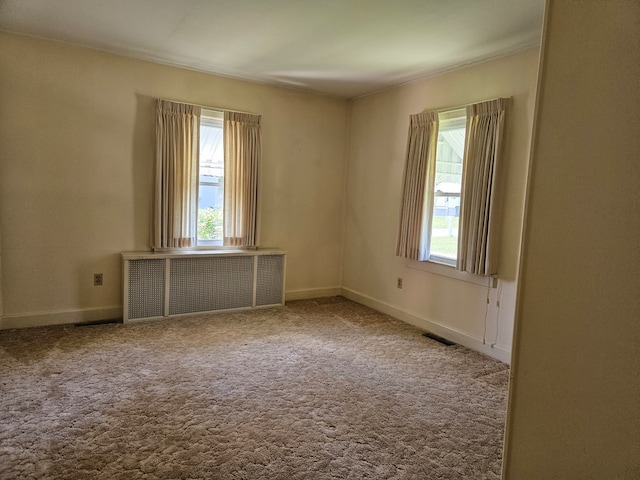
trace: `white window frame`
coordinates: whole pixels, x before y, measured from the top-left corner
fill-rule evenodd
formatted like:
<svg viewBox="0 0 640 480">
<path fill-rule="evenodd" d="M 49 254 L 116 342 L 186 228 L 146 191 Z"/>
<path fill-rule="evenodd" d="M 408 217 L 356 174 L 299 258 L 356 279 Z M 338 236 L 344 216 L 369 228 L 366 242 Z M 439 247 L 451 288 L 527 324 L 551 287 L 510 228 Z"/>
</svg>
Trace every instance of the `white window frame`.
<svg viewBox="0 0 640 480">
<path fill-rule="evenodd" d="M 204 125 L 219 127 L 222 131 L 224 140 L 224 112 L 222 111 L 202 108 L 200 116 L 200 128 Z M 196 226 L 196 245 L 195 249 L 229 249 L 234 247 L 223 247 L 223 240 L 204 240 L 199 238 L 199 234 Z M 220 185 L 220 182 L 202 182 L 200 174 L 200 160 L 201 156 L 199 151 L 197 168 L 198 172 L 198 192 L 197 194 L 198 204 L 195 206 L 198 212 L 197 216 L 196 225 L 198 225 L 199 221 L 199 195 L 201 185 Z M 223 204 L 222 212 L 223 218 L 223 225 L 224 223 L 224 202 Z M 222 185 L 224 188 L 224 175 L 222 178 Z"/>
<path fill-rule="evenodd" d="M 422 242 L 427 245 L 431 245 L 431 239 L 433 219 L 433 212 L 436 194 L 435 175 L 434 175 L 432 184 L 425 185 L 426 190 L 425 199 L 428 199 L 427 205 L 431 205 L 430 209 L 424 208 L 422 227 Z M 439 131 L 443 125 L 451 124 L 466 123 L 466 109 L 462 108 L 453 110 L 443 111 L 438 113 L 439 121 Z M 429 258 L 421 261 L 410 261 L 419 264 L 428 262 L 439 265 L 456 272 L 457 254 L 455 258 L 446 257 L 441 255 L 432 254 L 429 248 Z M 462 190 L 457 196 L 462 197 Z M 462 166 L 464 167 L 464 157 Z M 466 140 L 466 131 L 465 133 L 465 142 Z M 436 160 L 437 158 L 437 150 L 436 152 Z M 448 196 L 456 196 L 455 194 Z"/>
<path fill-rule="evenodd" d="M 425 271 L 438 275 L 475 284 L 487 287 L 496 288 L 497 276 L 482 276 L 473 274 L 458 270 L 451 265 L 431 260 L 426 260 L 420 261 L 407 259 L 405 262 L 405 267 Z"/>
</svg>

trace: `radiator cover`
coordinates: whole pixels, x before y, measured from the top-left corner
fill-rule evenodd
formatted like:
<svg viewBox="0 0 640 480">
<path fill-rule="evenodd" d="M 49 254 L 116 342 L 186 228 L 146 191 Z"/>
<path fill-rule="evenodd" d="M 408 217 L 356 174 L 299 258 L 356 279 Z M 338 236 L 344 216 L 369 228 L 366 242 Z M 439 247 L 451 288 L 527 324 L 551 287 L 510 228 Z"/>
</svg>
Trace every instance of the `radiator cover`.
<svg viewBox="0 0 640 480">
<path fill-rule="evenodd" d="M 236 252 L 223 251 L 179 253 L 126 252 L 122 254 L 123 259 L 124 287 L 123 318 L 125 322 L 135 320 L 206 312 L 263 307 L 284 304 L 285 252 L 274 250 L 256 250 Z"/>
</svg>

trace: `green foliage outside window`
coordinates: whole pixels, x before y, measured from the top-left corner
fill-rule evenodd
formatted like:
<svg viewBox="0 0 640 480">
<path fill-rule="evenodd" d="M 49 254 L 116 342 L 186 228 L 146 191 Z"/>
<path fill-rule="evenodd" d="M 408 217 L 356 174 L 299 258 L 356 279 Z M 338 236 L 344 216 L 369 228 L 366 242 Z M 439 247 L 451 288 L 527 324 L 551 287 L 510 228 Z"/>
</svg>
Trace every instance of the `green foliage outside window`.
<svg viewBox="0 0 640 480">
<path fill-rule="evenodd" d="M 431 238 L 431 251 L 454 257 L 457 255 L 458 240 L 457 236 L 451 235 L 440 235 L 434 234 Z M 448 230 L 451 226 L 457 234 L 459 221 L 459 217 L 434 216 L 432 225 L 434 230 Z"/>
<path fill-rule="evenodd" d="M 457 254 L 457 246 L 458 248 L 457 237 L 432 237 L 431 248 L 432 252 L 436 252 L 440 254 L 447 255 L 455 257 Z"/>
<path fill-rule="evenodd" d="M 199 209 L 198 214 L 198 238 L 201 240 L 223 240 L 223 215 L 221 207 L 209 207 L 205 209 Z"/>
</svg>

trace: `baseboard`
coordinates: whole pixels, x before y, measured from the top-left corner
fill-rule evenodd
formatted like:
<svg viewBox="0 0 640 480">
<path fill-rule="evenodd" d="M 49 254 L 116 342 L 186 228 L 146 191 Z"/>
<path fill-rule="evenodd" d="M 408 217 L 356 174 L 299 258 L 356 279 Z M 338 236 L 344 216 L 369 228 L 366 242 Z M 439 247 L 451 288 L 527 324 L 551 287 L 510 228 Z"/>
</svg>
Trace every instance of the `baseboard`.
<svg viewBox="0 0 640 480">
<path fill-rule="evenodd" d="M 112 306 L 108 307 L 40 312 L 32 312 L 14 315 L 5 315 L 0 320 L 0 330 L 7 329 L 23 328 L 99 321 L 110 319 L 122 319 L 122 306 Z M 297 290 L 289 291 L 285 293 L 285 297 L 286 301 L 306 299 L 340 295 L 341 291 L 340 287 L 331 287 L 329 288 L 321 288 Z"/>
<path fill-rule="evenodd" d="M 511 358 L 511 350 L 498 346 L 493 347 L 465 333 L 431 321 L 384 302 L 375 299 L 371 297 L 344 287 L 341 290 L 341 295 L 355 302 L 362 304 L 424 330 L 429 331 L 439 336 L 498 360 L 504 363 L 510 364 Z"/>
<path fill-rule="evenodd" d="M 342 289 L 339 287 L 331 287 L 327 288 L 320 288 L 308 289 L 285 291 L 285 300 L 287 301 L 298 300 L 323 297 L 336 296 L 341 295 Z"/>
<path fill-rule="evenodd" d="M 285 296 L 286 301 L 325 297 L 341 295 L 351 300 L 362 304 L 422 329 L 430 332 L 508 364 L 511 360 L 511 350 L 500 346 L 491 346 L 465 333 L 431 321 L 397 307 L 344 287 L 321 288 L 286 291 Z M 122 306 L 109 306 L 96 308 L 41 312 L 33 312 L 15 315 L 5 315 L 0 320 L 0 330 L 9 329 L 80 323 L 122 318 Z"/>
<path fill-rule="evenodd" d="M 0 330 L 9 329 L 34 327 L 91 322 L 113 319 L 122 319 L 122 306 L 109 306 L 107 307 L 102 307 L 83 309 L 64 310 L 44 312 L 35 312 L 13 315 L 4 315 L 0 321 Z"/>
</svg>

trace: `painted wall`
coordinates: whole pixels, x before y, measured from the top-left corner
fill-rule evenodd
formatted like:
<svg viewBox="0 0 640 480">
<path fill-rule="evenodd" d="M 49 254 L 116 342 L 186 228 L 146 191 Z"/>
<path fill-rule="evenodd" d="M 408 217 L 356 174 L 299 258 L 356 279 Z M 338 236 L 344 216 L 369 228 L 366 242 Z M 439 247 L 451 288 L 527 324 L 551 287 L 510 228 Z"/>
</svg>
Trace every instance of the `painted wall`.
<svg viewBox="0 0 640 480">
<path fill-rule="evenodd" d="M 346 101 L 140 61 L 73 46 L 0 33 L 0 231 L 2 236 L 3 326 L 112 318 L 121 314 L 121 251 L 148 250 L 153 177 L 154 113 L 153 96 L 263 114 L 263 159 L 261 182 L 261 246 L 282 248 L 288 251 L 287 291 L 293 296 L 335 293 L 340 281 L 341 227 L 347 123 Z M 93 287 L 93 272 L 104 273 L 104 287 Z"/>
<path fill-rule="evenodd" d="M 544 45 L 525 230 L 505 452 L 504 479 L 640 479 L 640 113 L 640 2 L 613 0 L 596 2 L 549 1 Z"/>
<path fill-rule="evenodd" d="M 536 86 L 539 49 L 532 49 L 520 53 L 436 76 L 351 101 L 344 230 L 343 286 L 348 296 L 407 321 L 506 361 L 510 359 L 521 229 Z M 508 114 L 503 168 L 504 200 L 499 267 L 499 287 L 491 290 L 485 286 L 408 267 L 405 260 L 395 256 L 395 251 L 403 171 L 406 153 L 409 115 L 429 109 L 444 108 L 487 100 L 497 97 L 512 97 L 511 109 Z M 403 290 L 396 287 L 397 277 L 403 278 Z M 487 295 L 491 302 L 487 308 Z"/>
</svg>

